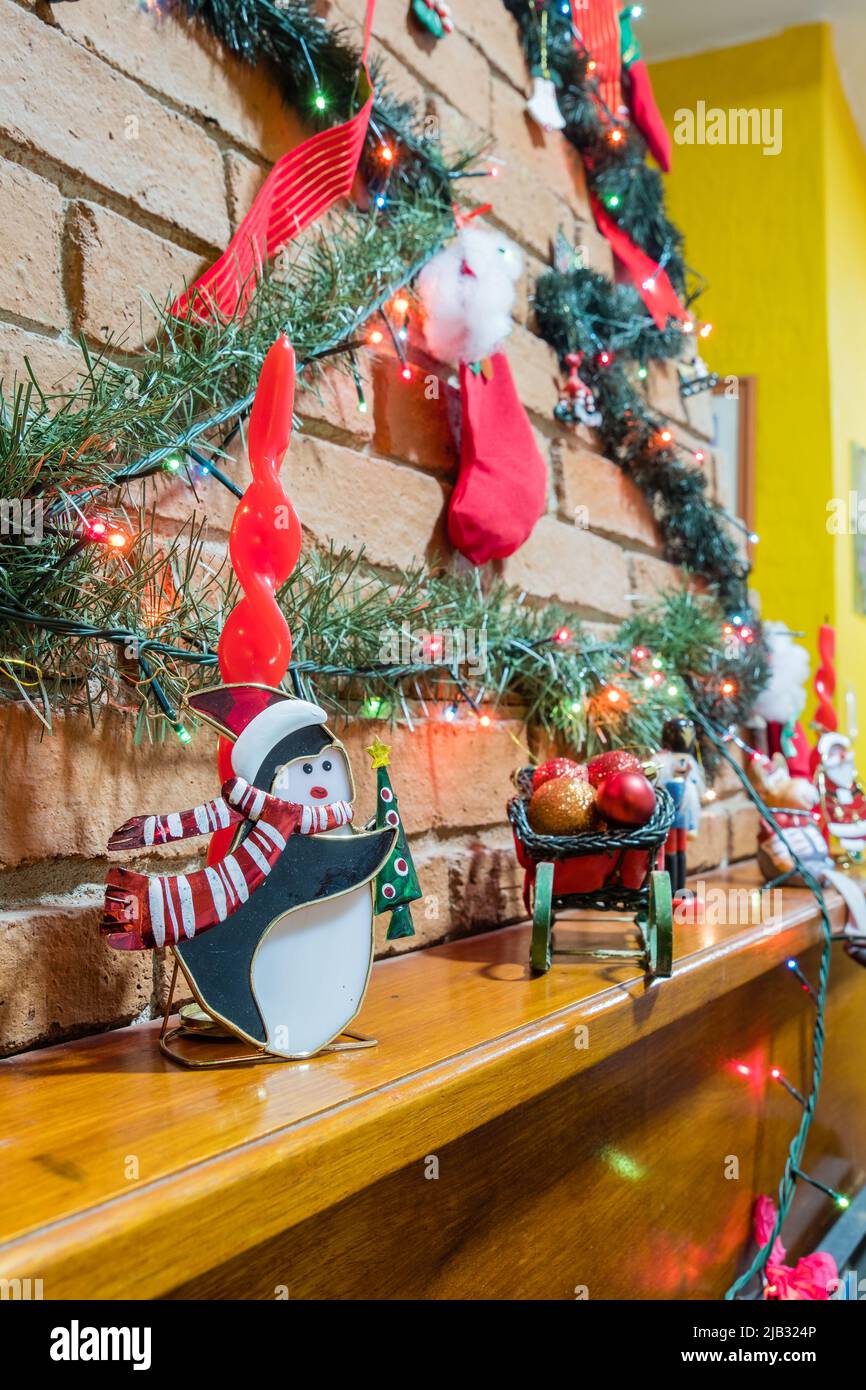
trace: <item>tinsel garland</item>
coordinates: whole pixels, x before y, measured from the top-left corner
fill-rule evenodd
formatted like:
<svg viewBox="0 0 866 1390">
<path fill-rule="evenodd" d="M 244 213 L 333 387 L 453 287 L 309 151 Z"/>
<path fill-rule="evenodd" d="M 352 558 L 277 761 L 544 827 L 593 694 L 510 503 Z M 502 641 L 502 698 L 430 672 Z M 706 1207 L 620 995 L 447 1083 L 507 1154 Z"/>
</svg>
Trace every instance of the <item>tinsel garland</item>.
<svg viewBox="0 0 866 1390">
<path fill-rule="evenodd" d="M 760 644 L 743 641 L 731 646 L 722 611 L 710 596 L 675 591 L 623 624 L 608 641 L 588 635 L 576 613 L 557 603 L 536 606 L 501 582 L 482 587 L 478 572 L 455 574 L 418 564 L 395 579 L 383 578 L 357 553 L 333 550 L 308 552 L 277 597 L 293 628 L 294 652 L 288 675 L 297 692 L 353 717 L 412 720 L 423 714 L 445 719 L 469 717 L 484 726 L 509 712 L 544 730 L 571 752 L 587 756 L 623 744 L 649 753 L 658 746 L 664 722 L 692 700 L 708 718 L 734 725 L 750 707 L 766 676 Z M 196 574 L 201 562 L 201 532 L 187 529 L 173 541 L 169 566 L 179 581 L 172 595 L 136 589 L 137 604 L 150 608 L 151 623 L 144 631 L 118 617 L 100 629 L 86 622 L 34 611 L 21 614 L 22 627 L 32 623 L 45 639 L 44 665 L 26 684 L 31 702 L 46 716 L 60 692 L 67 706 L 87 705 L 94 720 L 106 704 L 127 707 L 139 699 L 137 738 L 185 730 L 180 718 L 186 693 L 215 679 L 216 645 L 223 615 L 237 595 L 227 564 L 203 586 Z M 100 700 L 94 698 L 93 683 L 98 673 Z M 106 617 L 117 612 L 106 597 Z M 159 695 L 157 709 L 147 695 Z"/>
<path fill-rule="evenodd" d="M 676 446 L 673 428 L 649 404 L 636 374 L 650 362 L 678 356 L 682 348 L 681 330 L 673 324 L 663 331 L 658 330 L 633 287 L 613 284 L 602 275 L 580 267 L 565 272 L 550 270 L 540 275 L 535 288 L 535 314 L 540 333 L 554 348 L 563 364 L 568 353 L 584 352 L 581 375 L 593 391 L 603 420 L 598 431 L 606 453 L 621 465 L 645 495 L 659 524 L 665 558 L 710 583 L 728 612 L 747 611 L 749 565 L 736 541 L 731 517 L 707 495 L 707 479 L 698 462 Z"/>
<path fill-rule="evenodd" d="M 580 375 L 593 390 L 602 418 L 599 434 L 606 452 L 621 465 L 644 493 L 660 526 L 665 558 L 710 583 L 729 612 L 747 611 L 749 566 L 733 532 L 732 519 L 707 496 L 707 479 L 693 458 L 686 461 L 666 423 L 650 406 L 637 379 L 651 361 L 679 357 L 685 347 L 681 326 L 673 321 L 659 331 L 633 285 L 613 285 L 605 277 L 577 264 L 544 272 L 535 285 L 535 314 L 539 333 L 556 351 L 564 370 L 568 353 L 584 353 Z M 566 123 L 563 134 L 582 155 L 589 187 L 632 240 L 666 271 L 679 294 L 687 298 L 682 235 L 666 215 L 661 175 L 646 164 L 647 148 L 639 131 L 630 124 L 627 138 L 612 146 L 593 97 L 594 80 L 586 68 L 591 56 L 575 45 L 570 15 L 554 5 L 545 7 L 546 22 L 542 30 L 535 7 L 524 0 L 503 0 L 517 21 L 530 72 L 542 66 L 541 42 L 545 42 L 544 63 L 557 87 L 557 99 Z"/>
<path fill-rule="evenodd" d="M 661 174 L 646 163 L 647 147 L 638 129 L 629 125 L 627 140 L 613 147 L 607 137 L 608 128 L 602 123 L 592 93 L 595 82 L 586 67 L 592 56 L 575 46 L 570 16 L 553 3 L 545 7 L 547 21 L 542 30 L 536 8 L 526 0 L 504 0 L 505 6 L 517 22 L 529 72 L 546 67 L 556 85 L 558 104 L 566 123 L 563 134 L 580 153 L 586 166 L 588 185 L 631 239 L 655 261 L 662 262 L 679 296 L 688 298 L 682 234 L 666 215 Z M 545 46 L 545 62 L 542 62 L 542 42 Z"/>
</svg>

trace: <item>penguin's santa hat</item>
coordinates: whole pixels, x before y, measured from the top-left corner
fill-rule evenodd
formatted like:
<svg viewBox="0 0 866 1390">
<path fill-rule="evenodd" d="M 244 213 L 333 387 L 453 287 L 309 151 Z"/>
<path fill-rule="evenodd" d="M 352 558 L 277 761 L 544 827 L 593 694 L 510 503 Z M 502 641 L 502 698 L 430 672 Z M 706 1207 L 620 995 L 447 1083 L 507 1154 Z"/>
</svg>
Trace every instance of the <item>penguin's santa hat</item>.
<svg viewBox="0 0 866 1390">
<path fill-rule="evenodd" d="M 326 725 L 327 714 L 319 706 L 270 687 L 252 684 L 223 685 L 188 697 L 188 706 L 200 717 L 234 742 L 231 764 L 236 775 L 264 790 L 270 787 L 280 767 L 297 759 L 316 756 L 327 746 L 343 747 Z"/>
</svg>

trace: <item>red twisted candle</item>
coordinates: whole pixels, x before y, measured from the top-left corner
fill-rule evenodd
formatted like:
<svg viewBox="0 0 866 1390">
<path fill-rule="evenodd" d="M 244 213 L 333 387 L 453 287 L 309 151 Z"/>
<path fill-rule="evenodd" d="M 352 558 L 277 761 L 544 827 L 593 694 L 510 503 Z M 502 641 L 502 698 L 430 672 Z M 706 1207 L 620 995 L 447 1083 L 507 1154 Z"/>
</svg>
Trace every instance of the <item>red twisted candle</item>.
<svg viewBox="0 0 866 1390">
<path fill-rule="evenodd" d="M 820 663 L 814 678 L 813 686 L 818 702 L 815 715 L 815 722 L 822 731 L 835 732 L 839 726 L 833 702 L 836 686 L 835 657 L 835 629 L 825 624 L 819 628 L 818 641 L 818 648 Z"/>
<path fill-rule="evenodd" d="M 248 449 L 252 479 L 236 509 L 230 533 L 229 553 L 243 596 L 226 619 L 218 644 L 219 671 L 225 683 L 259 683 L 277 687 L 288 669 L 293 642 L 288 625 L 275 597 L 275 590 L 284 583 L 296 565 L 302 547 L 300 522 L 280 482 L 280 467 L 291 438 L 295 377 L 295 353 L 286 335 L 281 335 L 269 350 L 261 371 L 252 409 L 248 433 Z M 218 765 L 221 784 L 232 776 L 230 740 L 223 738 L 219 742 Z M 213 835 L 209 852 L 210 863 L 227 853 L 233 832 L 231 828 Z"/>
</svg>

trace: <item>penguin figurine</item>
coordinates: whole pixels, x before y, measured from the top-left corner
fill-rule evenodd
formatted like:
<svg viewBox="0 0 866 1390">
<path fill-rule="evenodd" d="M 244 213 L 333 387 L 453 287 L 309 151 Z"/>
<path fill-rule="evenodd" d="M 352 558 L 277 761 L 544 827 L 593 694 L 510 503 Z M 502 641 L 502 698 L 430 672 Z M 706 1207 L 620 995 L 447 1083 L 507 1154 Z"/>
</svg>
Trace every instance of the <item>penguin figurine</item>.
<svg viewBox="0 0 866 1390">
<path fill-rule="evenodd" d="M 395 847 L 397 829 L 358 833 L 352 829 L 354 782 L 344 747 L 327 727 L 325 712 L 315 705 L 260 685 L 221 686 L 189 697 L 190 708 L 234 743 L 231 759 L 234 776 L 220 799 L 172 817 L 136 817 L 112 836 L 110 850 L 159 843 L 235 824 L 231 853 L 195 874 L 151 877 L 113 869 L 109 875 L 103 931 L 119 948 L 169 944 L 204 1014 L 270 1057 L 306 1058 L 334 1043 L 358 1012 L 366 991 L 374 950 L 373 880 Z"/>
</svg>

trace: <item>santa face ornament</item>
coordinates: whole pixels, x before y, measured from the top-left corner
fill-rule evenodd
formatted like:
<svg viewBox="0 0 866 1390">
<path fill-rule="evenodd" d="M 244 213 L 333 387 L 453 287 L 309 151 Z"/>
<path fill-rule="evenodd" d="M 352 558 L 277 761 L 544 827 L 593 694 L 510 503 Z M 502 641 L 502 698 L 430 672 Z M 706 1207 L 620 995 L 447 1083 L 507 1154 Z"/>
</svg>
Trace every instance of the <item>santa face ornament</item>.
<svg viewBox="0 0 866 1390">
<path fill-rule="evenodd" d="M 359 1011 L 368 983 L 374 948 L 373 881 L 395 847 L 396 829 L 356 832 L 352 827 L 354 784 L 344 749 L 325 724 L 326 714 L 316 706 L 262 686 L 225 686 L 190 697 L 189 704 L 198 715 L 234 741 L 231 778 L 220 797 L 189 812 L 134 818 L 113 835 L 110 850 L 158 844 L 234 825 L 231 852 L 192 874 L 149 876 L 118 868 L 109 871 L 103 932 L 120 950 L 170 945 L 205 1017 L 271 1058 L 306 1058 L 332 1045 Z"/>
</svg>

